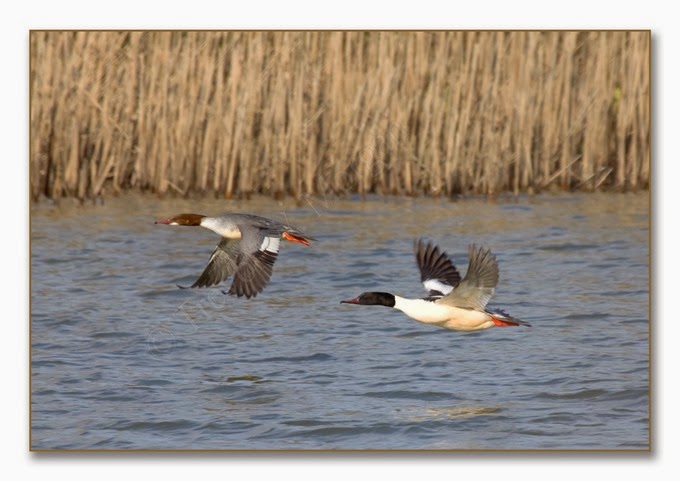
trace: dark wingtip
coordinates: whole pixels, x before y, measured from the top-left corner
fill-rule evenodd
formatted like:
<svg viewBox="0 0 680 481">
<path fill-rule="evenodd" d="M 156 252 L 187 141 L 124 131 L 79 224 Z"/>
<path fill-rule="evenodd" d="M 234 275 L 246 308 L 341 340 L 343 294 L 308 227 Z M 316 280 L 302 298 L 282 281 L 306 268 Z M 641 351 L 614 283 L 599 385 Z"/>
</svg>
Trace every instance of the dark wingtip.
<svg viewBox="0 0 680 481">
<path fill-rule="evenodd" d="M 257 296 L 258 292 L 251 293 L 245 292 L 238 293 L 233 289 L 231 287 L 229 291 L 225 290 L 221 290 L 222 293 L 226 295 L 236 296 L 238 298 L 244 297 L 247 299 L 254 298 Z"/>
</svg>

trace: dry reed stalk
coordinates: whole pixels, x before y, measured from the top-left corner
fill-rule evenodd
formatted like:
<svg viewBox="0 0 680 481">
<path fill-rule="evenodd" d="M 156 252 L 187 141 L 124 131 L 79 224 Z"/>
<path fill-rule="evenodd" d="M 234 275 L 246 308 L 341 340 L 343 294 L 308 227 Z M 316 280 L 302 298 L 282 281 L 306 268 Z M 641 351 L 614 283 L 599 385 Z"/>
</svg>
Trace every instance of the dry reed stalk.
<svg viewBox="0 0 680 481">
<path fill-rule="evenodd" d="M 33 31 L 31 35 L 31 165 L 30 178 L 32 197 L 94 197 L 132 188 L 159 193 L 213 192 L 226 198 L 261 193 L 274 196 L 349 193 L 439 194 L 529 192 L 550 188 L 635 190 L 649 186 L 650 142 L 649 119 L 649 32 L 70 32 Z"/>
</svg>

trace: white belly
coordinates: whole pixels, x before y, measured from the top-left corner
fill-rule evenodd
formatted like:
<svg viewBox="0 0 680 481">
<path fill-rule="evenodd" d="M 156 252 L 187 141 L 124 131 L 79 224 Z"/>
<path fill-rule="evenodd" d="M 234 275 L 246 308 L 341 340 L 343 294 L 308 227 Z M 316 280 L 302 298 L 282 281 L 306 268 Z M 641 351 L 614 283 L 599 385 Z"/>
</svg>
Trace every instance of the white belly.
<svg viewBox="0 0 680 481">
<path fill-rule="evenodd" d="M 399 310 L 413 319 L 422 323 L 435 325 L 444 328 L 465 331 L 471 331 L 485 329 L 495 326 L 490 316 L 483 312 L 475 310 L 458 308 L 422 299 L 406 299 L 395 296 L 395 304 L 394 308 Z"/>
</svg>

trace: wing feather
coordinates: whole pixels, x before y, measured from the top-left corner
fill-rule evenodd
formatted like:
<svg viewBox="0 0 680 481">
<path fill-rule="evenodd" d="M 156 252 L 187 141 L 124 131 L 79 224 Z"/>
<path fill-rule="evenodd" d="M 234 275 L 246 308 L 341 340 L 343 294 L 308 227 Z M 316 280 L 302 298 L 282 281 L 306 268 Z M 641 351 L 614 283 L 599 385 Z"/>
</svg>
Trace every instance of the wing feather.
<svg viewBox="0 0 680 481">
<path fill-rule="evenodd" d="M 260 228 L 250 225 L 238 225 L 242 235 L 241 240 L 241 250 L 238 261 L 238 266 L 228 293 L 239 297 L 244 296 L 248 298 L 254 297 L 264 289 L 271 277 L 280 246 L 280 233 L 272 232 L 265 228 Z"/>
<path fill-rule="evenodd" d="M 477 248 L 473 243 L 469 247 L 469 265 L 466 275 L 456 288 L 442 298 L 439 302 L 457 307 L 483 310 L 493 296 L 499 279 L 499 271 L 496 259 L 489 249 Z"/>
<path fill-rule="evenodd" d="M 258 251 L 250 255 L 244 255 L 242 260 L 236 272 L 231 286 L 228 293 L 239 297 L 244 296 L 247 298 L 254 297 L 263 290 L 271 278 L 273 267 L 277 254 L 266 251 Z"/>
<path fill-rule="evenodd" d="M 430 291 L 430 295 L 438 295 L 448 294 L 452 289 L 458 285 L 461 279 L 460 274 L 445 252 L 441 252 L 437 246 L 428 242 L 421 238 L 414 241 L 414 250 L 417 262 L 421 275 L 421 280 L 426 290 Z"/>
<path fill-rule="evenodd" d="M 236 259 L 240 250 L 240 240 L 236 239 L 223 239 L 216 247 L 211 256 L 207 266 L 197 280 L 189 287 L 194 288 L 207 287 L 218 284 L 226 279 L 236 271 L 237 267 Z"/>
</svg>

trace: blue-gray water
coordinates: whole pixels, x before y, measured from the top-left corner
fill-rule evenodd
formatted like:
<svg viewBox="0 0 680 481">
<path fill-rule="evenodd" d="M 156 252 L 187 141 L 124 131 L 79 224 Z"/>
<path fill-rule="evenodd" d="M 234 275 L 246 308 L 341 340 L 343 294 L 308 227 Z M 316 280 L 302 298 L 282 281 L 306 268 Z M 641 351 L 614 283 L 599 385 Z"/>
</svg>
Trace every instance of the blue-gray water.
<svg viewBox="0 0 680 481">
<path fill-rule="evenodd" d="M 39 204 L 32 207 L 31 302 L 31 446 L 36 449 L 647 449 L 649 441 L 649 279 L 648 198 L 646 193 L 543 196 L 494 203 L 475 199 L 459 201 L 401 198 L 361 200 L 314 199 L 299 207 L 262 198 L 248 202 L 168 200 L 133 196 L 107 200 L 104 205 Z M 491 304 L 533 324 L 533 328 L 496 328 L 474 333 L 462 333 L 419 324 L 399 312 L 385 307 L 342 305 L 338 302 L 368 290 L 389 291 L 411 298 L 424 295 L 412 252 L 412 238 L 427 235 L 447 251 L 464 274 L 468 242 L 489 245 L 500 260 L 501 280 Z M 288 221 L 319 240 L 310 247 L 285 243 L 268 286 L 258 298 L 247 300 L 223 295 L 218 288 L 180 291 L 175 285 L 192 283 L 203 269 L 219 237 L 204 229 L 153 225 L 155 219 L 186 211 L 214 215 L 230 211 L 250 212 Z"/>
</svg>

